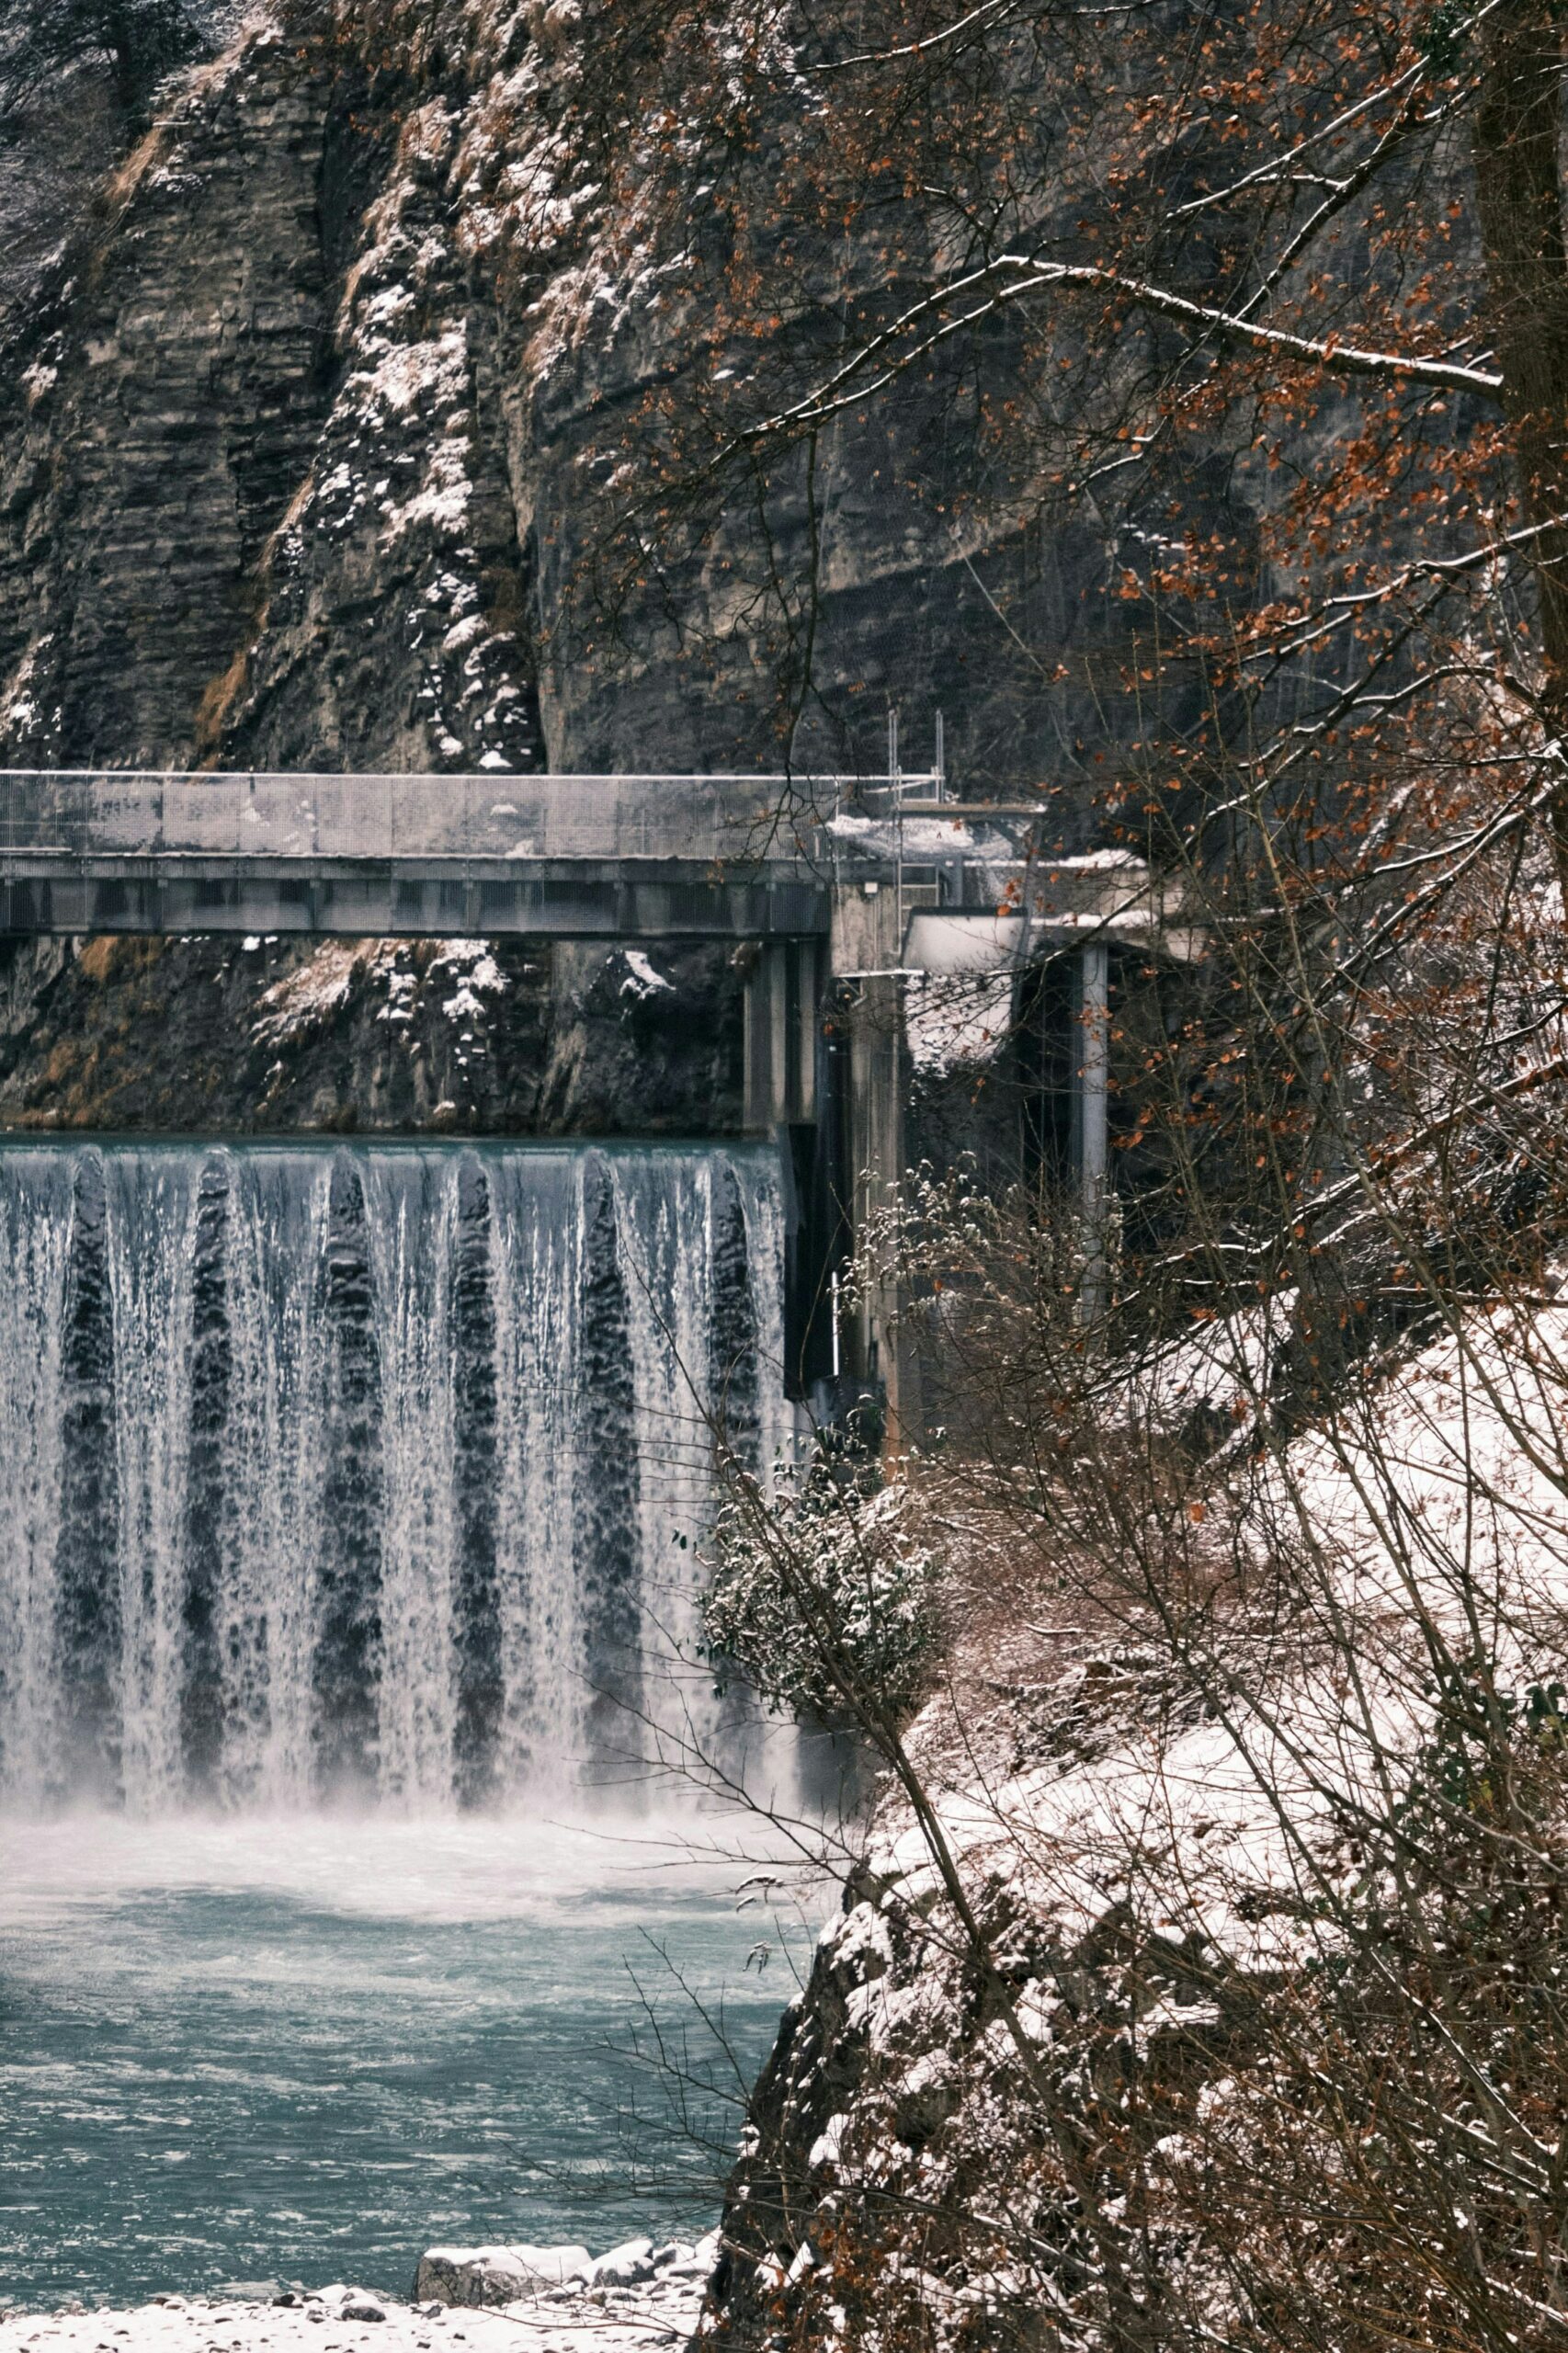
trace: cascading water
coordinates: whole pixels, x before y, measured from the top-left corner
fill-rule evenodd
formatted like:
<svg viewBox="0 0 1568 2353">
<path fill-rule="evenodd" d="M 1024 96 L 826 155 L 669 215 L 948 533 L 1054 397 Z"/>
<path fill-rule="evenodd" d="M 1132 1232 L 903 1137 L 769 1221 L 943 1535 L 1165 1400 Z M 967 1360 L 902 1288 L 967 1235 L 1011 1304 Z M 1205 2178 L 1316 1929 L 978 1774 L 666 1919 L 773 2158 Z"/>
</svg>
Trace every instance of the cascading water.
<svg viewBox="0 0 1568 2353">
<path fill-rule="evenodd" d="M 0 1801 L 28 1806 L 90 1798 L 152 1812 L 189 1801 L 267 1809 L 374 1792 L 410 1810 L 485 1802 L 577 1779 L 625 1782 L 664 1723 L 728 1738 L 692 1645 L 697 1552 L 712 1472 L 707 1406 L 721 1404 L 733 1440 L 765 1463 L 786 1442 L 790 1416 L 779 1388 L 782 1226 L 776 1163 L 760 1149 L 33 1144 L 0 1149 Z"/>
</svg>

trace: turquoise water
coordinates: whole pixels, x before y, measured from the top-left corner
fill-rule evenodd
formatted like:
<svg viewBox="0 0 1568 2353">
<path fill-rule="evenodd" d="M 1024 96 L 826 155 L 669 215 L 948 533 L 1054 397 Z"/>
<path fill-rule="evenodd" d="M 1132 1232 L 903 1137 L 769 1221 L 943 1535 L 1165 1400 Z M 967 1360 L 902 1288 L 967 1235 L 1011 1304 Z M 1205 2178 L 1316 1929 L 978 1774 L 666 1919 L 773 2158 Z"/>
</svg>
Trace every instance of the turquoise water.
<svg viewBox="0 0 1568 2353">
<path fill-rule="evenodd" d="M 660 2236 L 708 2226 L 739 2114 L 704 2092 L 695 2105 L 718 2153 L 676 2128 L 670 2078 L 646 2063 L 649 2002 L 681 2066 L 733 2094 L 764 2057 L 793 1985 L 782 1916 L 735 1906 L 744 1863 L 692 1859 L 679 1831 L 648 1822 L 622 1835 L 534 1821 L 172 1820 L 160 1824 L 87 1815 L 0 1827 L 0 2306 L 139 2301 L 156 2291 L 343 2279 L 406 2293 L 418 2253 L 429 2244 L 578 2240 L 597 2250 L 640 2229 Z M 730 2057 L 697 2017 L 695 2000 L 716 2007 Z"/>
</svg>

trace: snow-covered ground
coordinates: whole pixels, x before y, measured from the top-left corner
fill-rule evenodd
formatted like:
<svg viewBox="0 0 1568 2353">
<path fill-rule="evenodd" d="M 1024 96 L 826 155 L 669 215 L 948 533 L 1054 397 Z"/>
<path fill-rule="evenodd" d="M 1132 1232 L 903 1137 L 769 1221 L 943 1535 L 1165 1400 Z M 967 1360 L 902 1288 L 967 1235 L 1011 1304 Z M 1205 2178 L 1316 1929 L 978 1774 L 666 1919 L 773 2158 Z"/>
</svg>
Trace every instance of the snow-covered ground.
<svg viewBox="0 0 1568 2353">
<path fill-rule="evenodd" d="M 657 2353 L 686 2345 L 695 2325 L 714 2248 L 706 2241 L 696 2247 L 671 2247 L 652 2263 L 561 2265 L 562 2284 L 551 2284 L 548 2266 L 506 2306 L 484 2310 L 429 2302 L 414 2305 L 340 2283 L 280 2302 L 165 2295 L 138 2308 L 0 2315 L 0 2353 L 444 2353 L 460 2347 L 462 2353 Z M 652 2274 L 618 2286 L 607 2273 Z"/>
<path fill-rule="evenodd" d="M 1181 1933 L 1247 1969 L 1273 1968 L 1324 1944 L 1325 1902 L 1359 1880 L 1360 1851 L 1339 1835 L 1346 1821 L 1380 1822 L 1407 1787 L 1434 1733 L 1437 1664 L 1482 1663 L 1509 1706 L 1561 1691 L 1568 1649 L 1568 1306 L 1481 1307 L 1277 1452 L 1258 1448 L 1190 1518 L 1216 1531 L 1212 1557 L 1222 1572 L 1244 1560 L 1262 1586 L 1272 1574 L 1290 1638 L 1261 1642 L 1244 1610 L 1213 1636 L 1205 1671 L 1218 1701 L 1164 1723 L 1158 1703 L 1117 1685 L 1105 1658 L 1070 1667 L 1057 1687 L 1063 1705 L 1076 1693 L 1107 1733 L 1013 1769 L 978 1770 L 971 1745 L 946 1751 L 947 1694 L 935 1696 L 912 1733 L 949 1850 L 978 1881 L 1010 1881 L 1024 1908 L 1074 1940 L 1123 1904 L 1165 1933 Z M 1158 1428 L 1202 1401 L 1244 1426 L 1255 1421 L 1290 1302 L 1285 1297 L 1159 1356 L 1127 1389 L 1136 1413 Z M 869 1849 L 873 1870 L 918 1909 L 937 1902 L 940 1881 L 925 1833 L 895 1795 L 885 1804 Z M 884 1926 L 866 1904 L 824 1932 L 833 1949 L 886 1959 Z M 878 1977 L 860 2008 L 875 2047 L 887 1989 Z M 1202 1644 L 1187 1637 L 1193 1673 Z"/>
</svg>

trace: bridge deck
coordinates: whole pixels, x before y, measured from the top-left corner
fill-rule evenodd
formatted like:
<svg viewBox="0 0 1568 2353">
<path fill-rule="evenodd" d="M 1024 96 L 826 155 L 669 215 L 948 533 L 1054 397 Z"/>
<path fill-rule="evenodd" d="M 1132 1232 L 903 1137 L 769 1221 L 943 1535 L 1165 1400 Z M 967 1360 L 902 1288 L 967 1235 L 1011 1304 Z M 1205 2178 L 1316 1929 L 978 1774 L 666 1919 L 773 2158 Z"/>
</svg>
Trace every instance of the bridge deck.
<svg viewBox="0 0 1568 2353">
<path fill-rule="evenodd" d="M 0 774 L 0 930 L 27 933 L 210 931 L 426 934 L 480 933 L 589 938 L 759 938 L 820 934 L 829 927 L 831 879 L 823 826 L 851 786 L 848 779 L 748 776 L 354 776 L 140 773 L 104 771 Z"/>
</svg>

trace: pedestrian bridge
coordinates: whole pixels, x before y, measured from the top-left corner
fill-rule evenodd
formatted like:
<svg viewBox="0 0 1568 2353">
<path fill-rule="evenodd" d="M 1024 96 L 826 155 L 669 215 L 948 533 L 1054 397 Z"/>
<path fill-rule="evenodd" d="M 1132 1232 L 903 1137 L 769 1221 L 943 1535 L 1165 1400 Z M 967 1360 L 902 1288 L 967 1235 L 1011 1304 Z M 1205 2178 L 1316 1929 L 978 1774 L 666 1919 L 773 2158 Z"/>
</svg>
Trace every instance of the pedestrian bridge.
<svg viewBox="0 0 1568 2353">
<path fill-rule="evenodd" d="M 0 773 L 0 930 L 14 933 L 304 933 L 357 936 L 520 935 L 593 939 L 812 938 L 829 932 L 835 850 L 830 822 L 853 788 L 848 779 L 722 776 L 179 774 L 102 771 Z"/>
<path fill-rule="evenodd" d="M 0 933 L 284 934 L 835 942 L 834 970 L 882 977 L 995 970 L 1055 949 L 1126 944 L 1192 953 L 1180 926 L 1179 894 L 1120 852 L 1046 860 L 1032 847 L 1040 813 L 1028 806 L 945 801 L 939 777 L 623 774 L 350 775 L 0 770 Z"/>
</svg>

